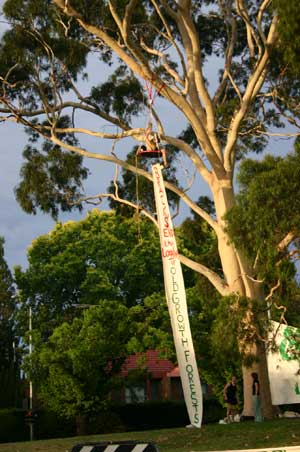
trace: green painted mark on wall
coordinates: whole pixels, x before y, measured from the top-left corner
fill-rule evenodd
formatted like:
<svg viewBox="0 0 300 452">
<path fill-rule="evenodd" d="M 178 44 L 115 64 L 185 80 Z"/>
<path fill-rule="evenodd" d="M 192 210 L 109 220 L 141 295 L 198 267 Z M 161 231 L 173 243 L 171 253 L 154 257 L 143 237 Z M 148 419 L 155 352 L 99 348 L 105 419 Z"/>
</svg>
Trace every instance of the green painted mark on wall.
<svg viewBox="0 0 300 452">
<path fill-rule="evenodd" d="M 299 331 L 298 331 L 294 328 L 290 327 L 286 327 L 283 334 L 284 334 L 284 338 L 280 344 L 279 347 L 279 351 L 281 356 L 283 360 L 289 361 L 295 359 L 297 354 L 300 352 L 300 342 Z"/>
</svg>

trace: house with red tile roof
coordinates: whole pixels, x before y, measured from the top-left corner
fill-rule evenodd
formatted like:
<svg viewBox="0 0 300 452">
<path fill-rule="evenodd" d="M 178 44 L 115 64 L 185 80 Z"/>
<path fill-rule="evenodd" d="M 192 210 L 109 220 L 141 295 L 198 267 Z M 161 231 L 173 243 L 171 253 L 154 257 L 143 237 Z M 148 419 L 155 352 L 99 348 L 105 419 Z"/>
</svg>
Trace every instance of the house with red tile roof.
<svg viewBox="0 0 300 452">
<path fill-rule="evenodd" d="M 126 360 L 123 366 L 120 374 L 124 379 L 125 383 L 122 398 L 127 403 L 151 401 L 158 400 L 183 400 L 183 395 L 179 371 L 178 367 L 168 359 L 161 357 L 159 350 L 149 350 L 143 353 L 139 353 L 129 356 Z"/>
</svg>

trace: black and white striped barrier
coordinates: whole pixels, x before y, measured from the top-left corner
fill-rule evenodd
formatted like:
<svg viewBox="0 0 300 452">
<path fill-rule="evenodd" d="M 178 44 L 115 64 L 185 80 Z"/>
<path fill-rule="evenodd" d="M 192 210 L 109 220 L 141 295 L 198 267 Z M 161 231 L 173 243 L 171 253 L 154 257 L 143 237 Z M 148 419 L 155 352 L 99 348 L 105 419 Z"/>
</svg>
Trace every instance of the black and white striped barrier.
<svg viewBox="0 0 300 452">
<path fill-rule="evenodd" d="M 159 452 L 158 448 L 154 443 L 150 442 L 144 443 L 133 441 L 121 441 L 117 442 L 100 442 L 86 443 L 78 444 L 73 447 L 71 452 Z"/>
</svg>

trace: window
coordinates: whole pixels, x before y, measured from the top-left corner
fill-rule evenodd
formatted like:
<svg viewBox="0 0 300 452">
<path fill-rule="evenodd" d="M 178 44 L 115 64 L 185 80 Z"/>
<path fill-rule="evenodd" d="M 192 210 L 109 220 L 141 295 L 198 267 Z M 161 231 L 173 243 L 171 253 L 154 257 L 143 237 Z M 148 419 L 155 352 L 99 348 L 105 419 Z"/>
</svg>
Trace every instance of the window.
<svg viewBox="0 0 300 452">
<path fill-rule="evenodd" d="M 125 390 L 125 402 L 128 403 L 144 403 L 146 399 L 146 392 L 145 387 L 141 385 L 142 386 L 136 386 L 126 387 Z"/>
</svg>

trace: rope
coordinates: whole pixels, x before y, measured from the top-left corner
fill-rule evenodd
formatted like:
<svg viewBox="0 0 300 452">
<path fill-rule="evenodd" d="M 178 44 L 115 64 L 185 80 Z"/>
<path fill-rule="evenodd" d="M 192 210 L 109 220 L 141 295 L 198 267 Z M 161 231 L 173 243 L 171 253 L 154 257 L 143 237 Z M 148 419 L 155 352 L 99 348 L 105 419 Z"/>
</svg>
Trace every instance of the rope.
<svg viewBox="0 0 300 452">
<path fill-rule="evenodd" d="M 166 153 L 165 149 L 161 148 L 160 139 L 159 133 L 153 130 L 153 122 L 155 119 L 153 113 L 153 107 L 155 99 L 159 94 L 164 87 L 164 83 L 161 83 L 158 89 L 156 89 L 153 83 L 155 79 L 153 74 L 151 78 L 151 83 L 147 80 L 145 80 L 145 85 L 148 97 L 148 111 L 149 111 L 147 124 L 145 129 L 144 136 L 145 145 L 146 145 L 145 153 L 151 154 L 151 151 L 160 155 L 163 159 L 163 163 L 164 167 L 167 167 L 167 162 Z M 142 154 L 142 152 L 137 151 L 137 154 Z"/>
<path fill-rule="evenodd" d="M 151 126 L 153 122 L 153 106 L 156 98 L 160 93 L 164 87 L 166 85 L 162 82 L 158 89 L 156 89 L 153 85 L 154 80 L 155 82 L 155 77 L 152 73 L 151 82 L 145 79 L 146 92 L 147 90 L 148 98 L 149 117 L 147 127 L 148 129 L 151 122 Z"/>
<path fill-rule="evenodd" d="M 153 108 L 154 102 L 156 98 L 160 93 L 164 86 L 163 82 L 157 90 L 154 86 L 153 83 L 155 79 L 154 75 L 152 75 L 150 84 L 148 80 L 145 80 L 145 84 L 148 97 L 148 108 L 149 112 L 147 124 L 145 131 L 145 140 L 147 149 L 152 150 L 154 145 L 154 151 L 158 151 L 160 148 L 160 138 L 157 132 L 152 131 L 153 117 Z M 138 150 L 135 155 L 136 181 L 136 214 L 137 222 L 138 240 L 141 241 L 142 237 L 141 238 L 140 210 L 139 187 L 139 177 L 137 172 L 138 164 Z M 162 153 L 165 167 L 166 165 L 166 159 L 165 152 L 163 149 Z"/>
<path fill-rule="evenodd" d="M 152 75 L 150 85 L 149 82 L 146 80 L 145 82 L 149 100 L 149 106 L 152 108 L 153 105 L 156 97 L 159 95 L 163 88 L 164 88 L 165 84 L 162 82 L 159 88 L 157 90 L 153 85 L 153 81 L 154 83 L 155 79 L 154 75 Z"/>
</svg>

